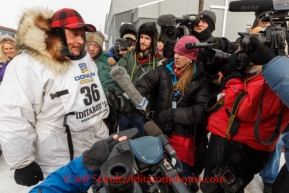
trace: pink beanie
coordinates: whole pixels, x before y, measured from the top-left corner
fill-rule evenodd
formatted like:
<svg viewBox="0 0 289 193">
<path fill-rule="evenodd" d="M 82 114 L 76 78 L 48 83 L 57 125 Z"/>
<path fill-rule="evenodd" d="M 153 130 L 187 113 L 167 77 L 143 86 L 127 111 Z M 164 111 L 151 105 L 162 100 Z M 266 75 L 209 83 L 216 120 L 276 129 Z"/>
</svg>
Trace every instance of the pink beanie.
<svg viewBox="0 0 289 193">
<path fill-rule="evenodd" d="M 192 60 L 196 61 L 198 55 L 199 49 L 199 48 L 190 49 L 186 49 L 186 43 L 190 43 L 191 42 L 195 43 L 199 43 L 199 41 L 195 36 L 191 36 L 192 35 L 188 36 L 184 36 L 179 39 L 175 45 L 174 50 L 174 52 L 178 53 L 187 57 L 191 59 Z"/>
</svg>

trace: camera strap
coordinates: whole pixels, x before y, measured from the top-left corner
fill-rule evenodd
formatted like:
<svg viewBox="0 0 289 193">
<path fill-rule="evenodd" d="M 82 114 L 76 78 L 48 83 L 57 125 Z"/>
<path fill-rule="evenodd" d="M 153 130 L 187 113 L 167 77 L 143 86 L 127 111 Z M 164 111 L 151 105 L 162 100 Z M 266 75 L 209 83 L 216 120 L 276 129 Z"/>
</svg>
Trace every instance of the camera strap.
<svg viewBox="0 0 289 193">
<path fill-rule="evenodd" d="M 231 138 L 237 134 L 240 125 L 240 121 L 239 121 L 235 119 L 238 109 L 239 105 L 246 95 L 246 93 L 244 92 L 240 92 L 237 96 L 234 102 L 231 113 L 230 113 L 228 125 L 226 133 L 226 138 L 228 138 L 229 133 L 231 136 Z"/>
<path fill-rule="evenodd" d="M 255 138 L 256 140 L 264 145 L 269 145 L 275 142 L 275 140 L 279 137 L 280 133 L 280 129 L 282 124 L 282 114 L 283 110 L 282 106 L 282 102 L 283 101 L 279 100 L 279 111 L 276 126 L 273 133 L 267 140 L 261 141 L 260 139 L 259 132 L 259 128 L 261 119 L 262 107 L 263 106 L 264 90 L 265 81 L 264 79 L 263 86 L 261 96 L 260 104 L 256 121 L 254 127 L 254 132 Z"/>
</svg>

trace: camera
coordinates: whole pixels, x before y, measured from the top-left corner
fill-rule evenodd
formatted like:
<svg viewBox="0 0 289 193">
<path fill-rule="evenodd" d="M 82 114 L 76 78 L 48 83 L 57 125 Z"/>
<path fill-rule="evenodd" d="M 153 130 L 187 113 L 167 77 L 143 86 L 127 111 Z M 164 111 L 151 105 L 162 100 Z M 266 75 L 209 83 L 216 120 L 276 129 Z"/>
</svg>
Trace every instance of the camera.
<svg viewBox="0 0 289 193">
<path fill-rule="evenodd" d="M 174 15 L 170 14 L 165 14 L 167 15 L 162 15 L 157 18 L 157 23 L 161 28 L 161 30 L 159 39 L 164 42 L 164 49 L 163 53 L 164 57 L 168 58 L 172 58 L 173 56 L 173 50 L 176 40 L 185 35 L 190 35 L 191 33 L 192 26 L 198 24 L 200 20 L 200 18 L 195 14 L 188 14 L 184 15 L 181 17 L 175 17 Z"/>
<path fill-rule="evenodd" d="M 271 49 L 277 55 L 286 55 L 285 49 L 287 44 L 285 43 L 289 41 L 289 35 L 287 31 L 287 25 L 286 21 L 289 21 L 288 12 L 289 6 L 289 1 L 277 1 L 279 0 L 271 1 L 266 1 L 266 4 L 262 5 L 255 5 L 259 2 L 245 0 L 243 1 L 231 1 L 229 7 L 229 11 L 241 12 L 248 11 L 256 11 L 260 12 L 260 13 L 257 19 L 264 22 L 270 22 L 271 25 L 266 27 L 265 30 L 255 34 L 251 34 L 247 32 L 237 32 L 240 36 L 240 49 L 235 52 L 237 55 L 236 66 L 238 67 L 235 69 L 243 73 L 249 63 L 249 60 L 246 54 L 251 51 L 250 37 L 254 36 L 257 37 L 261 44 L 263 44 Z M 229 61 L 231 54 L 215 49 L 209 49 L 207 56 L 207 65 L 226 65 Z M 196 46 L 191 48 L 198 47 Z"/>
<path fill-rule="evenodd" d="M 93 186 L 93 192 L 96 193 L 150 193 L 156 192 L 169 193 L 188 193 L 190 192 L 179 176 L 180 170 L 174 167 L 170 160 L 172 160 L 163 153 L 163 147 L 161 141 L 158 137 L 146 136 L 144 137 L 138 138 L 119 143 L 113 148 L 107 161 L 101 166 L 101 175 L 99 178 L 98 183 Z"/>
<path fill-rule="evenodd" d="M 218 167 L 212 170 L 212 173 L 217 177 L 221 177 L 224 181 L 224 183 L 219 183 L 225 191 L 227 193 L 233 193 L 237 192 L 244 183 L 244 181 L 239 177 L 237 177 L 234 173 L 234 171 L 233 167 L 229 165 L 225 165 L 225 166 Z"/>
</svg>

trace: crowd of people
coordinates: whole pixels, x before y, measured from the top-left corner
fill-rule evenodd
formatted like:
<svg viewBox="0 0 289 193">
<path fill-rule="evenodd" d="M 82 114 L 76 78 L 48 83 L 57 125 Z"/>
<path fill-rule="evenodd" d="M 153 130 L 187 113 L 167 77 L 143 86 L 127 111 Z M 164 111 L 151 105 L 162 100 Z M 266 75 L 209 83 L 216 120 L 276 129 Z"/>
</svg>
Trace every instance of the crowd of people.
<svg viewBox="0 0 289 193">
<path fill-rule="evenodd" d="M 154 21 L 145 22 L 137 29 L 131 24 L 123 24 L 119 30 L 120 36 L 108 50 L 104 50 L 104 35 L 92 25 L 85 23 L 83 18 L 76 10 L 65 8 L 54 12 L 48 9 L 30 8 L 24 12 L 19 24 L 16 40 L 6 34 L 0 38 L 0 157 L 3 151 L 5 160 L 11 169 L 15 170 L 14 178 L 17 185 L 32 186 L 44 181 L 33 188 L 30 192 L 86 192 L 92 183 L 72 184 L 64 181 L 63 176 L 69 174 L 99 176 L 101 166 L 108 158 L 112 147 L 120 141 L 125 141 L 126 137 L 108 136 L 114 133 L 136 127 L 141 137 L 147 135 L 143 127 L 147 121 L 153 120 L 166 136 L 171 145 L 175 150 L 180 161 L 176 163 L 176 167 L 182 168 L 182 177 L 199 177 L 204 170 L 203 178 L 212 177 L 223 177 L 227 183 L 201 183 L 191 182 L 185 183 L 191 192 L 215 193 L 228 192 L 244 193 L 244 189 L 252 180 L 255 174 L 260 173 L 264 184 L 263 193 L 286 192 L 284 180 L 289 178 L 289 154 L 285 154 L 287 162 L 278 175 L 282 143 L 288 153 L 288 136 L 286 127 L 289 121 L 289 104 L 287 90 L 288 60 L 287 56 L 278 56 L 269 48 L 261 44 L 255 36 L 251 38 L 252 49 L 247 54 L 249 61 L 241 68 L 238 62 L 239 39 L 233 42 L 223 37 L 216 37 L 212 35 L 216 27 L 216 14 L 210 10 L 204 10 L 198 14 L 199 21 L 192 23 L 191 34 L 178 37 L 174 45 L 172 58 L 166 58 L 164 54 L 166 43 L 161 36 Z M 147 112 L 139 111 L 131 101 L 126 98 L 121 88 L 110 75 L 112 69 L 108 61 L 109 57 L 114 58 L 118 65 L 124 68 L 139 93 L 148 100 Z M 229 60 L 217 65 L 208 65 L 209 49 L 217 49 L 231 54 Z M 261 13 L 256 13 L 256 19 L 250 33 L 254 34 L 264 30 L 271 24 L 258 19 Z M 198 43 L 200 42 L 212 43 L 206 48 L 186 49 L 186 43 Z"/>
</svg>

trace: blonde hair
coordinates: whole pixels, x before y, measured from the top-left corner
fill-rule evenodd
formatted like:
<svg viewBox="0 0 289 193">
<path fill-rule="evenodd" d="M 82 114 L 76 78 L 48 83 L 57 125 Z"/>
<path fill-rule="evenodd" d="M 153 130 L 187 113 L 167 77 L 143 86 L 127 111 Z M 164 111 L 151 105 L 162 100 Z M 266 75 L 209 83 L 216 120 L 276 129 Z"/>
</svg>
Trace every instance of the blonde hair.
<svg viewBox="0 0 289 193">
<path fill-rule="evenodd" d="M 13 46 L 15 51 L 15 55 L 14 57 L 18 54 L 16 50 L 16 43 L 12 41 L 8 40 L 1 42 L 0 47 L 1 45 L 0 56 L 0 62 L 8 62 L 13 58 L 9 58 L 4 52 L 4 44 L 9 44 Z"/>
<path fill-rule="evenodd" d="M 173 85 L 173 89 L 176 90 L 177 90 L 181 93 L 184 94 L 184 92 L 185 88 L 189 85 L 192 79 L 194 71 L 195 70 L 194 65 L 195 61 L 192 61 L 192 63 L 188 65 L 187 69 L 185 71 L 179 79 L 177 83 Z"/>
</svg>

